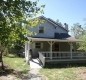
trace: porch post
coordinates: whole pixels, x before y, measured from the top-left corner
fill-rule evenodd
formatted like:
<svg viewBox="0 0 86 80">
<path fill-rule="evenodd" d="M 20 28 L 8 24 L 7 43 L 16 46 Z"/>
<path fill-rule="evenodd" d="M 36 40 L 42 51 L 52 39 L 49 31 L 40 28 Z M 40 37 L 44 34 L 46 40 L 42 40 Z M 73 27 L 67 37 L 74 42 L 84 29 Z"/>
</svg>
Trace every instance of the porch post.
<svg viewBox="0 0 86 80">
<path fill-rule="evenodd" d="M 25 59 L 26 61 L 27 50 L 26 52 L 27 48 L 27 43 L 25 41 Z"/>
<path fill-rule="evenodd" d="M 50 43 L 50 59 L 52 59 L 52 40 Z"/>
<path fill-rule="evenodd" d="M 52 59 L 52 45 L 56 42 L 52 41 L 47 42 L 49 43 L 50 47 L 50 59 Z"/>
<path fill-rule="evenodd" d="M 71 41 L 70 46 L 70 50 L 71 58 L 72 60 L 72 50 L 73 46 Z"/>
<path fill-rule="evenodd" d="M 30 46 L 30 42 L 26 42 L 25 45 L 25 57 L 27 64 L 29 61 L 29 52 Z"/>
</svg>

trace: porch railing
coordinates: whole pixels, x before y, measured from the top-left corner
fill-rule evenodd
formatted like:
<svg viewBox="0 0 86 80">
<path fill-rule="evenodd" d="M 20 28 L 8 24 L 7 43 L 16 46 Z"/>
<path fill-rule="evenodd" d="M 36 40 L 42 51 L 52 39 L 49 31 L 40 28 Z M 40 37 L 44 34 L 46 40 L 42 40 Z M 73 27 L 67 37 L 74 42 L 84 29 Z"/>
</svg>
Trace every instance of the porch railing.
<svg viewBox="0 0 86 80">
<path fill-rule="evenodd" d="M 52 59 L 55 58 L 79 58 L 77 59 L 82 58 L 86 58 L 86 52 L 72 52 L 72 54 L 69 52 L 51 52 L 53 53 L 49 52 L 39 52 L 43 54 L 44 57 L 45 55 L 45 58 L 50 58 L 52 53 Z"/>
<path fill-rule="evenodd" d="M 56 59 L 59 60 L 60 59 L 61 60 L 61 59 L 86 59 L 86 52 L 72 52 L 72 55 L 71 52 L 52 52 L 52 53 L 51 52 L 39 52 L 39 58 L 44 66 L 45 65 L 45 60 L 48 60 L 51 59 L 51 60 Z M 51 56 L 51 54 L 53 55 Z M 52 57 L 52 58 L 51 58 Z"/>
<path fill-rule="evenodd" d="M 40 51 L 39 53 L 39 58 L 41 61 L 44 67 L 45 63 L 45 57 Z"/>
</svg>

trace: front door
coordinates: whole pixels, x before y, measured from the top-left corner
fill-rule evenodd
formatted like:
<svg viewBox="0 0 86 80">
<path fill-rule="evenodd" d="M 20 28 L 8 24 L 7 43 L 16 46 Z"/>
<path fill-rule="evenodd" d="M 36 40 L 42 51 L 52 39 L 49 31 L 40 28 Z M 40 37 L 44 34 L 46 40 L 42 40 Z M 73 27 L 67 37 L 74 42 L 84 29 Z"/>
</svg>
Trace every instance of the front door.
<svg viewBox="0 0 86 80">
<path fill-rule="evenodd" d="M 59 43 L 54 43 L 53 46 L 53 51 L 59 51 Z"/>
</svg>

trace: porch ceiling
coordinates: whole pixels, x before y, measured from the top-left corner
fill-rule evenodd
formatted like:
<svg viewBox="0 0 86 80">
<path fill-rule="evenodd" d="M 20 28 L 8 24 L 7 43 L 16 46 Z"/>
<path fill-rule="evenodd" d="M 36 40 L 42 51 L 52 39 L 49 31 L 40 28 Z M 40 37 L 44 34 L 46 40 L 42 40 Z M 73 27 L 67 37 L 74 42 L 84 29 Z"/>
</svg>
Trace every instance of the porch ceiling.
<svg viewBox="0 0 86 80">
<path fill-rule="evenodd" d="M 65 39 L 56 39 L 44 38 L 36 38 L 28 37 L 27 36 L 28 40 L 35 41 L 48 41 L 61 42 L 82 42 L 82 40 L 76 39 L 74 37 L 70 37 Z"/>
</svg>

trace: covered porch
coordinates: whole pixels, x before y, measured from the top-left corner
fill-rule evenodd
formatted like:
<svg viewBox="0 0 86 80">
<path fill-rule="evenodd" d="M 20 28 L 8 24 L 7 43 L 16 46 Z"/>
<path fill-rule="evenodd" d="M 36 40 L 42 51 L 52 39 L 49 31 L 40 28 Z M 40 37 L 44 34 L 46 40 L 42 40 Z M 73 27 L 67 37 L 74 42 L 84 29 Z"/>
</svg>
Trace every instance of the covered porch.
<svg viewBox="0 0 86 80">
<path fill-rule="evenodd" d="M 65 40 L 59 39 L 53 39 L 39 38 L 30 38 L 28 39 L 34 42 L 36 41 L 37 42 L 47 42 L 49 45 L 49 50 L 47 51 L 42 51 L 44 50 L 38 51 L 40 61 L 42 62 L 43 66 L 44 66 L 46 62 L 54 62 L 69 61 L 81 61 L 86 60 L 86 53 L 84 52 L 76 51 L 74 48 L 74 44 L 78 43 L 76 42 L 82 42 L 80 40 L 68 38 L 69 39 L 63 39 Z M 63 44 L 64 48 L 63 46 L 64 50 L 64 51 L 61 50 L 59 46 L 60 45 L 56 45 L 59 43 Z M 69 46 L 67 46 L 68 43 Z M 65 43 L 67 44 L 64 44 Z"/>
<path fill-rule="evenodd" d="M 44 66 L 46 62 L 58 62 L 56 63 L 65 62 L 73 62 L 76 61 L 74 62 L 81 61 L 79 62 L 83 61 L 86 61 L 86 52 L 71 52 L 73 53 L 67 52 L 51 52 L 53 53 L 49 52 L 39 52 L 39 58 L 41 61 L 43 65 Z M 51 56 L 51 54 L 52 54 L 52 55 Z"/>
</svg>

